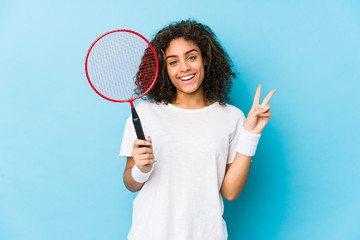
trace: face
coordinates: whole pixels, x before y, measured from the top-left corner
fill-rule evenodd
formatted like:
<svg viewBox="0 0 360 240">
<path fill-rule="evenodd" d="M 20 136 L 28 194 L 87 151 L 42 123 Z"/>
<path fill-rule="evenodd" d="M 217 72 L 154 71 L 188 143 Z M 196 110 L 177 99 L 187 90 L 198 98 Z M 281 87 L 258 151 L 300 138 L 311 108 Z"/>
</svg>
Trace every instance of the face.
<svg viewBox="0 0 360 240">
<path fill-rule="evenodd" d="M 201 85 L 204 79 L 204 63 L 202 57 L 201 52 L 199 48 L 194 42 L 186 40 L 182 38 L 178 38 L 171 41 L 165 53 L 167 71 L 171 81 L 176 88 L 178 93 L 191 94 L 201 93 L 202 90 Z"/>
</svg>

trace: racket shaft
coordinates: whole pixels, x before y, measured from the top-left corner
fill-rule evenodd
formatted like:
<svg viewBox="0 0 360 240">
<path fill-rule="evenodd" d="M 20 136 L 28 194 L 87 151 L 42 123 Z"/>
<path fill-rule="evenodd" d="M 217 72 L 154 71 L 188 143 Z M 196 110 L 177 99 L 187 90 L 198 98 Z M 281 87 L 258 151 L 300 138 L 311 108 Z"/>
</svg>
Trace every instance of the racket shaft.
<svg viewBox="0 0 360 240">
<path fill-rule="evenodd" d="M 145 137 L 142 127 L 140 119 L 134 107 L 131 108 L 132 114 L 132 116 L 133 124 L 135 128 L 136 134 L 138 139 L 146 140 Z"/>
</svg>

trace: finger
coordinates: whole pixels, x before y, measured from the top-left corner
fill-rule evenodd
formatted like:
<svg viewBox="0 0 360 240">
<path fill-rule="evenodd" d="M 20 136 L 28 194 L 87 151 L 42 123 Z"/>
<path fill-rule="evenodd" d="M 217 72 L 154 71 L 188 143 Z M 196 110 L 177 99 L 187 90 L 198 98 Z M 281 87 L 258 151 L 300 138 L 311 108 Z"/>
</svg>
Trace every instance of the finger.
<svg viewBox="0 0 360 240">
<path fill-rule="evenodd" d="M 152 145 L 151 142 L 148 142 L 144 140 L 139 139 L 135 139 L 137 140 L 134 140 L 134 143 L 133 148 L 139 148 L 141 146 L 150 146 Z"/>
<path fill-rule="evenodd" d="M 145 165 L 147 165 L 152 164 L 156 162 L 156 160 L 142 160 L 141 162 L 140 160 L 138 164 L 135 164 L 140 168 L 141 168 Z"/>
<path fill-rule="evenodd" d="M 269 94 L 265 97 L 261 105 L 261 107 L 262 107 L 266 105 L 267 105 L 271 98 L 274 94 L 276 90 L 274 89 L 272 90 L 271 90 Z"/>
<path fill-rule="evenodd" d="M 149 147 L 141 147 L 133 149 L 132 155 L 135 156 L 137 156 L 149 154 L 153 154 L 153 150 Z"/>
<path fill-rule="evenodd" d="M 133 155 L 148 154 L 153 153 L 153 152 L 152 148 L 148 147 L 141 147 L 139 148 L 135 148 L 133 151 Z"/>
<path fill-rule="evenodd" d="M 151 144 L 147 146 L 149 147 L 148 148 L 152 149 L 152 140 L 150 136 L 148 136 L 147 139 L 146 139 L 148 144 Z"/>
<path fill-rule="evenodd" d="M 157 161 L 154 159 L 148 159 L 146 160 L 142 160 L 141 159 L 140 164 L 143 165 L 151 164 Z"/>
<path fill-rule="evenodd" d="M 152 160 L 154 160 L 154 155 L 152 154 L 141 154 L 137 155 L 133 155 L 133 158 L 134 160 L 137 165 L 143 161 Z"/>
<path fill-rule="evenodd" d="M 267 112 L 271 109 L 271 105 L 268 104 L 266 105 L 265 106 L 260 108 L 261 109 L 266 112 Z"/>
<path fill-rule="evenodd" d="M 149 160 L 154 159 L 154 155 L 152 154 L 139 154 L 141 155 L 137 155 L 137 160 L 141 160 L 139 161 L 145 160 Z"/>
<path fill-rule="evenodd" d="M 255 95 L 252 108 L 251 109 L 251 110 L 255 110 L 259 104 L 261 89 L 261 84 L 260 84 L 257 89 Z"/>
<path fill-rule="evenodd" d="M 270 118 L 272 114 L 271 112 L 267 112 L 265 113 L 259 114 L 259 117 Z"/>
<path fill-rule="evenodd" d="M 270 105 L 267 105 L 263 108 L 261 108 L 257 110 L 252 113 L 253 116 L 259 116 L 261 114 L 265 113 L 269 111 L 271 107 Z"/>
</svg>

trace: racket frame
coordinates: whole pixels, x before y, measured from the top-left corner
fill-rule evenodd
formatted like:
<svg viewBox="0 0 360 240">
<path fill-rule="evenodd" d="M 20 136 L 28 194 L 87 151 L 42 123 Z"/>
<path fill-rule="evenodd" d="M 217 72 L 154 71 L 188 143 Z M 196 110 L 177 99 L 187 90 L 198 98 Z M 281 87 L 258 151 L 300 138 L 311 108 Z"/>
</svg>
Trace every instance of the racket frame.
<svg viewBox="0 0 360 240">
<path fill-rule="evenodd" d="M 151 90 L 155 83 L 158 75 L 158 71 L 159 67 L 157 55 L 155 50 L 151 44 L 145 37 L 138 33 L 134 31 L 125 29 L 119 29 L 117 30 L 110 31 L 108 32 L 103 34 L 94 41 L 90 47 L 87 53 L 85 63 L 85 70 L 88 81 L 93 90 L 100 96 L 105 99 L 114 102 L 130 102 L 131 108 L 132 119 L 137 136 L 138 139 L 146 140 L 145 137 L 139 116 L 138 115 L 133 104 L 133 101 L 142 97 L 148 93 Z M 115 33 L 116 32 L 128 32 L 136 35 L 144 40 L 150 47 L 155 56 L 156 68 L 154 80 L 150 86 L 145 92 L 138 96 L 130 99 L 122 100 L 115 100 L 107 97 L 100 93 L 95 87 L 90 80 L 90 77 L 88 73 L 87 67 L 88 59 L 92 49 L 99 40 L 105 36 L 109 34 Z M 146 146 L 141 146 L 144 147 Z"/>
<path fill-rule="evenodd" d="M 90 85 L 96 93 L 105 99 L 114 102 L 130 102 L 131 106 L 132 108 L 133 106 L 133 101 L 142 97 L 148 93 L 151 90 L 155 83 L 158 75 L 158 70 L 159 68 L 157 55 L 155 50 L 151 44 L 145 37 L 138 33 L 134 31 L 125 29 L 119 29 L 117 30 L 110 31 L 108 32 L 103 34 L 94 41 L 88 51 L 86 56 L 85 65 L 85 70 L 88 81 Z M 143 93 L 140 95 L 130 99 L 122 100 L 117 100 L 109 98 L 101 94 L 90 81 L 90 77 L 88 73 L 87 67 L 88 59 L 92 49 L 99 40 L 105 36 L 109 34 L 115 33 L 116 32 L 128 32 L 137 35 L 137 36 L 142 38 L 150 47 L 155 56 L 156 68 L 154 79 L 152 83 L 148 89 Z"/>
</svg>

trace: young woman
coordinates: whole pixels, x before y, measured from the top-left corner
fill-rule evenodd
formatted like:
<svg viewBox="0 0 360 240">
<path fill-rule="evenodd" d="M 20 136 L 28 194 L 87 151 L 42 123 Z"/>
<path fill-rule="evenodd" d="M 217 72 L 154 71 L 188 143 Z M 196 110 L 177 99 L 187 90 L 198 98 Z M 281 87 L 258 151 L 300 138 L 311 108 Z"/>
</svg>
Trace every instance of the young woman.
<svg viewBox="0 0 360 240">
<path fill-rule="evenodd" d="M 261 86 L 257 88 L 252 108 L 246 118 L 241 110 L 227 103 L 231 85 L 231 78 L 237 78 L 231 68 L 229 57 L 218 42 L 209 27 L 194 21 L 181 21 L 167 26 L 156 35 L 152 42 L 159 59 L 159 75 L 155 85 L 144 100 L 137 105 L 137 111 L 141 119 L 147 140 L 137 140 L 130 117 L 126 124 L 120 154 L 128 158 L 124 176 L 124 183 L 131 192 L 140 191 L 133 203 L 133 213 L 132 226 L 128 236 L 129 240 L 227 240 L 227 230 L 223 215 L 224 208 L 222 196 L 229 201 L 237 198 L 245 185 L 249 171 L 252 157 L 255 153 L 261 133 L 271 116 L 269 102 L 275 90 L 271 91 L 259 105 Z M 149 147 L 139 147 L 145 145 Z"/>
</svg>

